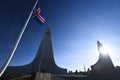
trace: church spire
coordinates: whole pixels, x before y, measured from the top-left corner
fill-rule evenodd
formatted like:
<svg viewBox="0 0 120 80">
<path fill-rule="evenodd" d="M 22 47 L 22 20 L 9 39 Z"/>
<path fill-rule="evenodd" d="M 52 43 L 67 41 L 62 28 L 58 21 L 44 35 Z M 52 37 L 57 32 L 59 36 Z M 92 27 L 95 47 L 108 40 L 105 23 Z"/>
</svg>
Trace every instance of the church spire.
<svg viewBox="0 0 120 80">
<path fill-rule="evenodd" d="M 50 27 L 48 26 L 45 32 L 45 35 L 51 35 Z"/>
<path fill-rule="evenodd" d="M 47 27 L 42 40 L 40 45 L 36 56 L 32 63 L 33 71 L 33 72 L 37 71 L 40 72 L 55 73 L 67 73 L 67 70 L 59 67 L 57 65 L 55 62 L 53 53 L 52 40 L 50 28 L 49 26 Z M 49 69 L 48 67 L 49 65 Z"/>
</svg>

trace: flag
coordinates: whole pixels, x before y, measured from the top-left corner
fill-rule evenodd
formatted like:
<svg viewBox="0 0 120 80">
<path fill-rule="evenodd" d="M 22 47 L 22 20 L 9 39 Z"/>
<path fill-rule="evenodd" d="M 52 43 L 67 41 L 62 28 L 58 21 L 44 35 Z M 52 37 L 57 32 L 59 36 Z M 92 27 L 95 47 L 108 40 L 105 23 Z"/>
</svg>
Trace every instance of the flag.
<svg viewBox="0 0 120 80">
<path fill-rule="evenodd" d="M 40 24 L 41 24 L 45 23 L 45 19 L 40 15 L 41 9 L 40 8 L 36 8 L 33 10 L 33 14 L 32 15 L 35 20 Z"/>
<path fill-rule="evenodd" d="M 98 40 L 97 43 L 98 51 L 101 51 L 101 49 L 103 46 Z"/>
</svg>

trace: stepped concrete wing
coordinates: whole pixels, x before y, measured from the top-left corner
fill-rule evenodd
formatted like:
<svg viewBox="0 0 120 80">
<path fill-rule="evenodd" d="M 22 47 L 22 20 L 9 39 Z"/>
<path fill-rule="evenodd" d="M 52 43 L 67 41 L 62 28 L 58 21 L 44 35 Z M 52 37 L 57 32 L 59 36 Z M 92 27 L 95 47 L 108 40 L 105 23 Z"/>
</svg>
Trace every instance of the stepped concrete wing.
<svg viewBox="0 0 120 80">
<path fill-rule="evenodd" d="M 104 54 L 103 52 L 99 51 L 99 48 L 103 46 L 100 46 L 102 45 L 99 41 L 98 48 L 99 54 L 99 58 L 97 62 L 93 65 L 91 67 L 93 73 L 98 74 L 111 74 L 116 73 L 116 70 L 110 57 L 109 54 Z M 98 44 L 98 41 L 97 42 Z M 99 45 L 99 44 L 100 44 L 101 45 Z"/>
</svg>

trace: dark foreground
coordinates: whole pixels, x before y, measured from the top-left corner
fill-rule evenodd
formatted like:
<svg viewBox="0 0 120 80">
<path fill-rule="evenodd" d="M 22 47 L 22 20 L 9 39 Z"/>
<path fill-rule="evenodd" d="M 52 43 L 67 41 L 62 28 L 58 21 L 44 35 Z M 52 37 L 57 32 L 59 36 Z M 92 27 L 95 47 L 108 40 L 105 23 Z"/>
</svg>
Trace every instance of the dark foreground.
<svg viewBox="0 0 120 80">
<path fill-rule="evenodd" d="M 120 76 L 115 76 L 111 75 L 105 76 L 92 75 L 88 75 L 74 74 L 68 75 L 70 74 L 56 74 L 52 75 L 54 74 L 42 73 L 40 73 L 36 75 L 34 74 L 26 75 L 22 74 L 16 75 L 8 74 L 4 74 L 0 79 L 1 80 L 36 80 L 34 79 L 39 80 L 120 80 Z"/>
</svg>

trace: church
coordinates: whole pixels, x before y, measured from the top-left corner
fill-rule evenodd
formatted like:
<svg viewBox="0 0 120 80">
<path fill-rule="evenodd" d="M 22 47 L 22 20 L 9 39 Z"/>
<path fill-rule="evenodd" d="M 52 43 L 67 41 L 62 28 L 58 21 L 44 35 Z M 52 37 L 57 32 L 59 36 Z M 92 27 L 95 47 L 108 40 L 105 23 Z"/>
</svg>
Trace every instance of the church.
<svg viewBox="0 0 120 80">
<path fill-rule="evenodd" d="M 91 67 L 92 73 L 100 75 L 105 75 L 116 74 L 117 73 L 117 69 L 115 68 L 113 63 L 109 55 L 109 53 L 104 53 L 106 52 L 102 51 L 102 48 L 104 48 L 103 44 L 102 44 L 98 41 L 97 40 L 97 45 L 99 53 L 99 58 L 97 62 L 93 65 Z"/>
<path fill-rule="evenodd" d="M 34 59 L 31 63 L 21 66 L 8 66 L 8 67 L 5 72 L 5 73 L 18 74 L 27 74 L 39 72 L 45 73 L 60 74 L 65 74 L 67 73 L 67 69 L 61 68 L 60 67 L 56 65 L 54 58 L 52 43 L 51 34 L 50 28 L 48 27 L 45 32 L 42 40 L 36 55 Z"/>
</svg>

